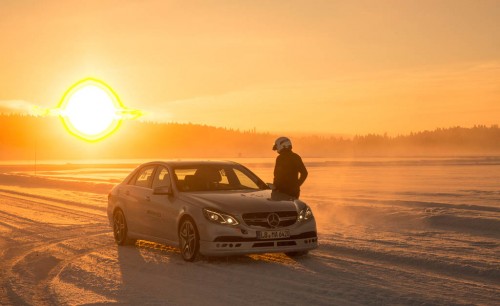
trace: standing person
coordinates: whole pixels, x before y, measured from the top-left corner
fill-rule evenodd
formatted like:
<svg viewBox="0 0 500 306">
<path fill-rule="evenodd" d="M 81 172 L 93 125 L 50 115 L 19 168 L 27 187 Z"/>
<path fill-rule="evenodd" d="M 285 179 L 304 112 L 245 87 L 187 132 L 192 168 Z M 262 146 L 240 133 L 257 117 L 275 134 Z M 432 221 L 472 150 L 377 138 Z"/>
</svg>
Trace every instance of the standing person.
<svg viewBox="0 0 500 306">
<path fill-rule="evenodd" d="M 300 156 L 292 151 L 292 144 L 289 138 L 285 137 L 280 137 L 276 139 L 273 149 L 277 151 L 279 155 L 277 156 L 274 171 L 274 179 L 273 183 L 277 191 L 287 194 L 298 199 L 300 195 L 300 187 L 304 182 L 308 175 L 308 173 Z"/>
</svg>

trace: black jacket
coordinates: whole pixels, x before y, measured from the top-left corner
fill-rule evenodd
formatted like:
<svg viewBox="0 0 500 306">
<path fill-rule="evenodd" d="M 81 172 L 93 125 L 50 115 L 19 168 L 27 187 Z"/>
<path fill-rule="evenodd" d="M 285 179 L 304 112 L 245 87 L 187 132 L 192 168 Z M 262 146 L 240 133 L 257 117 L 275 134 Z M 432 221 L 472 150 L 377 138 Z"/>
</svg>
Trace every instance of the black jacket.
<svg viewBox="0 0 500 306">
<path fill-rule="evenodd" d="M 274 181 L 273 183 L 278 191 L 288 194 L 299 199 L 300 191 L 300 187 L 307 177 L 308 173 L 300 156 L 290 150 L 285 149 L 277 156 L 274 172 Z"/>
</svg>

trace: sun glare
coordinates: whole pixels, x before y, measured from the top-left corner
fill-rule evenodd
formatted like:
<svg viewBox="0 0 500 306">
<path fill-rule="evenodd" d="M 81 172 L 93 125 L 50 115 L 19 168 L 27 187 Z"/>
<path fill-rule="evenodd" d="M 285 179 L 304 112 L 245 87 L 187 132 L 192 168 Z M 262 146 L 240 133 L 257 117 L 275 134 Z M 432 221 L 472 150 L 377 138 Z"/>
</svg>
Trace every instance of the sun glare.
<svg viewBox="0 0 500 306">
<path fill-rule="evenodd" d="M 101 81 L 94 79 L 85 79 L 72 86 L 64 95 L 58 107 L 60 117 L 67 130 L 72 134 L 82 139 L 92 142 L 100 140 L 110 135 L 119 128 L 124 114 L 132 112 L 124 107 L 116 94 L 108 85 Z"/>
</svg>

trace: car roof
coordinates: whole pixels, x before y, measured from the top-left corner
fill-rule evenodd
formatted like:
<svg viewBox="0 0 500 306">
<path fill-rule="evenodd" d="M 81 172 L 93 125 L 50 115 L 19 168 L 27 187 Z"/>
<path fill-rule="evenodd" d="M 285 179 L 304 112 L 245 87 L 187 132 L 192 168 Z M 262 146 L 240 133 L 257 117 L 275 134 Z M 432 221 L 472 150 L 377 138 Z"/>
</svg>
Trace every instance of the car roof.
<svg viewBox="0 0 500 306">
<path fill-rule="evenodd" d="M 208 165 L 240 165 L 237 163 L 232 161 L 224 160 L 165 160 L 163 161 L 153 161 L 142 164 L 141 166 L 152 164 L 164 164 L 168 165 L 172 167 L 187 167 L 191 166 Z"/>
</svg>

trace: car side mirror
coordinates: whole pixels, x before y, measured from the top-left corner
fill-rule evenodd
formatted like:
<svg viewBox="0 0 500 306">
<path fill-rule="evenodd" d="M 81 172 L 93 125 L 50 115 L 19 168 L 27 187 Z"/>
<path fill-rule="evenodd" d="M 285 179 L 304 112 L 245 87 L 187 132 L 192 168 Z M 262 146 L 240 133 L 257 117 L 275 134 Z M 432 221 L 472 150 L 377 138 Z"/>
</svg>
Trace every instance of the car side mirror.
<svg viewBox="0 0 500 306">
<path fill-rule="evenodd" d="M 173 195 L 173 192 L 171 186 L 161 186 L 153 189 L 153 194 L 156 195 Z"/>
</svg>

